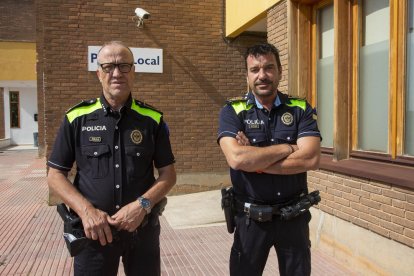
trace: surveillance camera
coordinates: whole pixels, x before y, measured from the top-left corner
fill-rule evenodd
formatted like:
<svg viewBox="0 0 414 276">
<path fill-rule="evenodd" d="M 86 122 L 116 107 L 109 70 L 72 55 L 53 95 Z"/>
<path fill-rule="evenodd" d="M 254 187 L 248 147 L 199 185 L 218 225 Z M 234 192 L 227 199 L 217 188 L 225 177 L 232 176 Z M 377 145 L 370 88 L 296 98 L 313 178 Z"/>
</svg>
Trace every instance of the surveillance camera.
<svg viewBox="0 0 414 276">
<path fill-rule="evenodd" d="M 150 18 L 150 13 L 149 13 L 143 9 L 141 8 L 136 8 L 135 10 L 135 14 L 138 15 L 136 16 L 142 19 L 146 19 Z"/>
</svg>

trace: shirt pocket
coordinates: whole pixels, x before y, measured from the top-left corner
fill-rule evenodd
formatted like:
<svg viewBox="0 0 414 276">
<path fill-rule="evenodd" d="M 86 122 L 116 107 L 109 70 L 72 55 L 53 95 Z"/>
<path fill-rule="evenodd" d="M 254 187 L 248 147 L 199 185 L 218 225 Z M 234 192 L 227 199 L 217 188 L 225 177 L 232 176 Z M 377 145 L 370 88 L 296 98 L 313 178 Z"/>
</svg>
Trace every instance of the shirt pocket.
<svg viewBox="0 0 414 276">
<path fill-rule="evenodd" d="M 109 145 L 94 145 L 92 146 L 82 146 L 81 151 L 82 155 L 86 157 L 86 161 L 91 164 L 91 172 L 92 178 L 97 179 L 107 177 L 109 170 L 110 150 Z"/>
<path fill-rule="evenodd" d="M 282 144 L 286 143 L 291 144 L 296 144 L 297 138 L 297 132 L 294 130 L 284 130 L 280 131 L 276 131 L 274 135 L 275 136 L 274 140 L 275 139 L 277 144 Z"/>
<path fill-rule="evenodd" d="M 252 132 L 247 132 L 246 135 L 248 137 L 249 141 L 252 146 L 263 146 L 267 144 L 268 142 L 268 140 L 265 133 L 256 131 L 250 131 Z"/>
<path fill-rule="evenodd" d="M 148 170 L 152 170 L 153 164 L 152 155 L 153 151 L 151 148 L 140 146 L 125 146 L 126 160 L 127 162 L 126 167 L 127 173 L 127 177 L 138 178 L 145 176 Z"/>
</svg>

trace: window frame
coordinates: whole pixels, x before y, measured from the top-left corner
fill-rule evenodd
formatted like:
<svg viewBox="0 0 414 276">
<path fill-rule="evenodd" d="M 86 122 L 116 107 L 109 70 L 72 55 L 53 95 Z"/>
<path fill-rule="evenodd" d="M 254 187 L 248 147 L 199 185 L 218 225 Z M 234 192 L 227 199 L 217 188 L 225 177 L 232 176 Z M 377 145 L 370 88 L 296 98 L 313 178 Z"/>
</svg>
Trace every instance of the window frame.
<svg viewBox="0 0 414 276">
<path fill-rule="evenodd" d="M 412 160 L 414 165 L 414 156 L 404 156 L 405 124 L 406 77 L 406 42 L 407 36 L 405 31 L 407 23 L 407 1 L 389 0 L 390 14 L 389 80 L 388 95 L 389 103 L 388 114 L 389 118 L 388 123 L 389 134 L 388 139 L 388 153 L 380 153 L 357 150 L 358 136 L 358 73 L 358 54 L 362 33 L 359 27 L 358 21 L 361 17 L 361 9 L 358 4 L 358 0 L 353 0 L 352 4 L 353 8 L 353 35 L 352 39 L 353 43 L 353 64 L 357 67 L 353 70 L 352 95 L 353 100 L 352 111 L 352 150 L 350 155 L 354 157 L 383 160 L 394 160 L 397 162 L 407 163 L 403 160 Z"/>
<path fill-rule="evenodd" d="M 317 31 L 317 14 L 318 10 L 328 5 L 333 4 L 334 8 L 334 109 L 333 144 L 333 148 L 322 147 L 321 150 L 323 153 L 332 154 L 335 160 L 349 159 L 350 153 L 350 141 L 351 137 L 350 133 L 351 121 L 349 114 L 351 114 L 352 103 L 350 99 L 352 76 L 352 65 L 349 61 L 352 57 L 352 50 L 348 43 L 351 41 L 351 33 L 349 29 L 349 23 L 352 19 L 351 14 L 351 9 L 348 0 L 322 0 L 312 6 L 312 27 L 311 32 L 312 46 L 310 55 L 312 56 L 312 63 L 310 67 L 312 68 L 311 87 L 311 104 L 316 107 L 317 91 L 317 59 L 318 55 L 317 42 L 318 38 Z M 345 11 L 339 17 L 339 10 Z M 349 135 L 342 135 L 346 133 Z"/>
<path fill-rule="evenodd" d="M 311 105 L 315 107 L 317 106 L 318 98 L 317 87 L 318 89 L 317 78 L 317 64 L 320 54 L 320 40 L 317 23 L 318 18 L 317 14 L 319 10 L 329 5 L 334 5 L 334 0 L 323 0 L 313 6 L 312 10 L 312 14 L 311 45 L 312 45 L 311 49 L 314 49 L 311 54 L 311 58 L 312 62 L 311 67 L 311 85 L 312 89 L 311 98 Z M 322 147 L 322 152 L 333 153 L 333 147 Z M 333 128 L 333 132 L 335 133 L 336 124 L 334 123 Z M 332 114 L 335 116 L 335 110 Z M 335 91 L 334 93 L 334 99 L 335 97 Z M 333 120 L 335 122 L 335 118 Z M 334 57 L 335 59 L 335 52 Z"/>
<path fill-rule="evenodd" d="M 20 92 L 18 91 L 9 91 L 9 99 L 10 117 L 10 128 L 16 129 L 21 127 L 20 106 Z M 17 104 L 17 126 L 13 126 L 12 105 L 14 105 Z M 14 92 L 17 96 L 17 100 L 16 102 L 12 101 L 12 94 L 14 94 Z"/>
</svg>

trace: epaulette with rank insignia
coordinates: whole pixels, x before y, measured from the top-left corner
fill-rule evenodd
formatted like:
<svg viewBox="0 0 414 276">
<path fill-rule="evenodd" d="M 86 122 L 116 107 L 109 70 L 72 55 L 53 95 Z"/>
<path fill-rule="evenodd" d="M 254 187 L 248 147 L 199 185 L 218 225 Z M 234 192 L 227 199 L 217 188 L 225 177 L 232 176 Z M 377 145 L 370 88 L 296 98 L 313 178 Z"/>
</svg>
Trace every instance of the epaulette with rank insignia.
<svg viewBox="0 0 414 276">
<path fill-rule="evenodd" d="M 134 99 L 132 103 L 131 109 L 142 115 L 151 117 L 154 120 L 159 124 L 162 118 L 163 113 L 155 108 L 145 103 L 138 100 Z"/>
<path fill-rule="evenodd" d="M 233 97 L 226 100 L 227 105 L 228 104 L 232 104 L 237 102 L 246 101 L 247 101 L 247 97 L 245 96 L 239 96 L 237 97 Z"/>
<path fill-rule="evenodd" d="M 153 106 L 145 102 L 144 102 L 134 99 L 135 103 L 140 106 L 143 107 L 147 108 L 162 114 L 162 112 Z"/>
<path fill-rule="evenodd" d="M 289 95 L 288 97 L 288 101 L 291 103 L 287 103 L 287 107 L 288 106 L 294 107 L 295 106 L 300 108 L 304 110 L 305 112 L 306 108 L 306 104 L 307 104 L 306 98 L 293 97 Z"/>
<path fill-rule="evenodd" d="M 295 97 L 291 95 L 288 95 L 288 99 L 297 100 L 307 101 L 307 98 L 305 97 L 301 98 L 299 97 Z"/>
<path fill-rule="evenodd" d="M 99 100 L 95 98 L 90 100 L 85 101 L 85 100 L 76 105 L 69 109 L 66 113 L 66 115 L 70 123 L 72 122 L 77 118 L 84 115 L 89 114 L 100 108 L 101 108 L 101 104 L 97 101 Z"/>
<path fill-rule="evenodd" d="M 82 100 L 80 103 L 76 104 L 67 110 L 66 113 L 68 113 L 73 110 L 79 107 L 88 106 L 96 103 L 97 99 L 98 98 L 93 98 L 95 99 L 86 100 Z"/>
<path fill-rule="evenodd" d="M 237 97 L 231 98 L 226 101 L 226 105 L 231 106 L 237 114 L 238 114 L 244 110 L 248 110 L 254 105 L 250 104 L 249 105 L 248 97 L 246 96 L 241 96 Z"/>
</svg>

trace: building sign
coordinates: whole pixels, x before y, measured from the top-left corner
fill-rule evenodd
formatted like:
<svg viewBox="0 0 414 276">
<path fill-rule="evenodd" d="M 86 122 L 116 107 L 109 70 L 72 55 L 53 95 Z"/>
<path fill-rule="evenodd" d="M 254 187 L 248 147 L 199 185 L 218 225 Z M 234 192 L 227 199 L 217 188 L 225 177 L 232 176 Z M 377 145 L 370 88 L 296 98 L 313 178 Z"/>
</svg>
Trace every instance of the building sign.
<svg viewBox="0 0 414 276">
<path fill-rule="evenodd" d="M 156 73 L 163 73 L 163 49 L 149 48 L 130 48 L 134 56 L 135 72 Z M 88 71 L 96 71 L 98 67 L 97 64 L 97 55 L 101 47 L 102 46 L 88 46 Z"/>
</svg>

